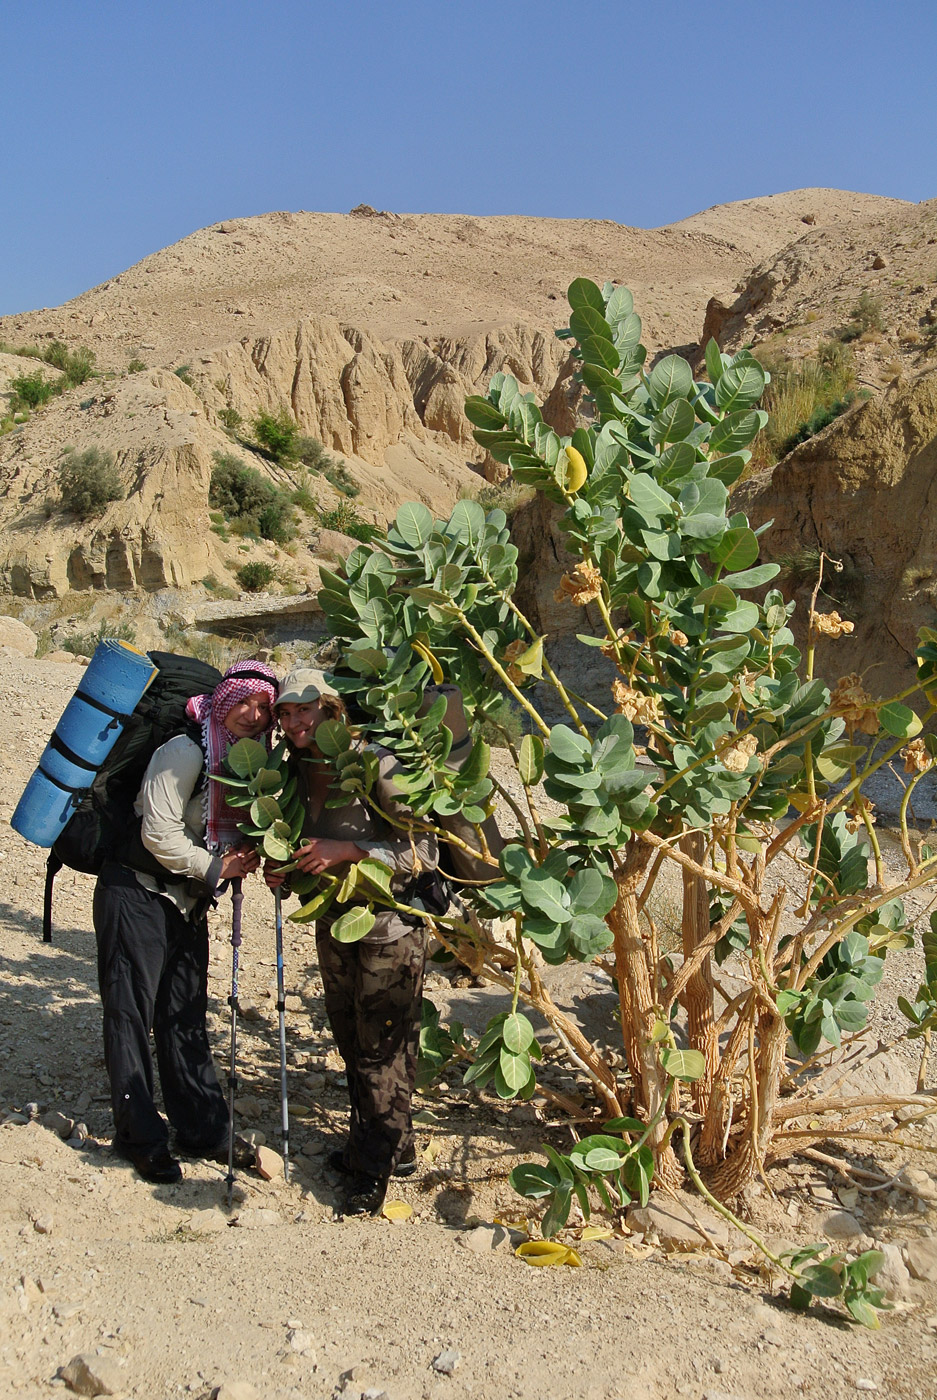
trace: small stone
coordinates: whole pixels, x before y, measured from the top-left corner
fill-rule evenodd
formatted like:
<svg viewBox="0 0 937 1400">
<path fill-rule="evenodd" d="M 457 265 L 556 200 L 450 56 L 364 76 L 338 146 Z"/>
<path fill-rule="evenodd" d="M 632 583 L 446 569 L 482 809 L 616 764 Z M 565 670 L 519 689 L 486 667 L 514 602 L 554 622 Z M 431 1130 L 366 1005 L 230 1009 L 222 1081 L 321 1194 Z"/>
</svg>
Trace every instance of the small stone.
<svg viewBox="0 0 937 1400">
<path fill-rule="evenodd" d="M 20 1285 L 23 1291 L 23 1295 L 26 1301 L 29 1305 L 42 1301 L 43 1290 L 35 1280 L 28 1275 L 22 1274 L 20 1280 Z"/>
<path fill-rule="evenodd" d="M 287 1342 L 291 1351 L 308 1358 L 315 1362 L 316 1357 L 315 1350 L 315 1339 L 312 1333 L 304 1330 L 292 1329 L 287 1333 Z"/>
<path fill-rule="evenodd" d="M 277 1211 L 269 1208 L 247 1208 L 240 1211 L 237 1217 L 236 1223 L 240 1228 L 249 1229 L 264 1228 L 281 1224 L 280 1217 Z"/>
<path fill-rule="evenodd" d="M 386 1390 L 373 1387 L 365 1390 L 361 1393 L 361 1400 L 391 1400 Z"/>
<path fill-rule="evenodd" d="M 74 1120 L 57 1110 L 50 1110 L 40 1116 L 39 1121 L 40 1125 L 48 1130 L 53 1132 L 60 1138 L 64 1140 L 71 1136 L 75 1125 Z"/>
<path fill-rule="evenodd" d="M 284 1164 L 282 1156 L 271 1148 L 265 1146 L 261 1146 L 256 1149 L 255 1166 L 258 1173 L 263 1179 L 269 1181 L 284 1175 Z"/>
<path fill-rule="evenodd" d="M 840 1239 L 856 1239 L 864 1235 L 864 1228 L 855 1216 L 849 1212 L 844 1210 L 830 1212 L 823 1217 L 820 1226 L 821 1232 L 830 1237 Z"/>
<path fill-rule="evenodd" d="M 303 1325 L 302 1321 L 294 1318 L 295 1319 L 288 1319 L 286 1325 L 288 1329 L 302 1329 Z"/>
<path fill-rule="evenodd" d="M 876 254 L 873 258 L 871 265 L 874 270 L 881 270 L 887 267 L 887 260 L 880 254 Z"/>
<path fill-rule="evenodd" d="M 115 1395 L 123 1389 L 123 1375 L 117 1361 L 111 1356 L 86 1353 L 75 1355 L 60 1372 L 61 1377 L 72 1391 L 80 1395 L 92 1397 L 100 1395 Z"/>
<path fill-rule="evenodd" d="M 232 1381 L 226 1381 L 216 1388 L 212 1393 L 213 1400 L 260 1400 L 259 1392 L 250 1382 L 236 1380 Z"/>
<path fill-rule="evenodd" d="M 49 1214 L 44 1214 L 35 1218 L 33 1222 L 34 1232 L 45 1235 L 52 1235 L 54 1224 L 53 1217 Z"/>
<path fill-rule="evenodd" d="M 461 1354 L 455 1349 L 447 1348 L 440 1352 L 432 1361 L 432 1369 L 439 1374 L 450 1376 L 454 1374 L 461 1361 Z"/>
<path fill-rule="evenodd" d="M 881 1267 L 872 1277 L 876 1285 L 884 1290 L 887 1296 L 892 1299 L 902 1299 L 907 1297 L 910 1274 L 903 1260 L 900 1247 L 893 1243 L 885 1243 L 877 1246 L 884 1256 L 884 1261 Z"/>
<path fill-rule="evenodd" d="M 187 1222 L 189 1229 L 195 1234 L 207 1234 L 220 1232 L 228 1227 L 228 1218 L 219 1207 L 208 1207 L 193 1211 Z"/>
<path fill-rule="evenodd" d="M 81 1305 L 69 1302 L 60 1302 L 52 1306 L 53 1316 L 60 1321 L 65 1321 L 79 1314 L 81 1310 Z"/>
<path fill-rule="evenodd" d="M 904 1260 L 911 1275 L 916 1279 L 926 1282 L 937 1282 L 937 1238 L 929 1238 L 910 1241 L 904 1248 Z"/>
<path fill-rule="evenodd" d="M 510 1244 L 510 1235 L 506 1229 L 497 1225 L 480 1225 L 474 1229 L 459 1236 L 459 1243 L 465 1248 L 477 1254 L 485 1254 Z"/>
<path fill-rule="evenodd" d="M 712 1364 L 714 1372 L 721 1375 L 725 1373 L 726 1367 L 725 1361 L 721 1358 L 715 1358 Z"/>
<path fill-rule="evenodd" d="M 860 1391 L 869 1392 L 874 1392 L 878 1390 L 878 1385 L 874 1380 L 867 1378 L 858 1378 L 855 1383 L 855 1388 Z"/>
</svg>

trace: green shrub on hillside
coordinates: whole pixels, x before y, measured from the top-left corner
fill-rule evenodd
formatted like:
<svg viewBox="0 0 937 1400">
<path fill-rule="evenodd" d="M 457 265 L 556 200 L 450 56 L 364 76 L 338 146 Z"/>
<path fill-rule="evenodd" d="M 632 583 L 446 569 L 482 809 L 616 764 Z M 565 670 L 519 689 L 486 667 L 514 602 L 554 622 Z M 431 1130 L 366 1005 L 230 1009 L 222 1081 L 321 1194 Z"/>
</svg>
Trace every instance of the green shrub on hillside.
<svg viewBox="0 0 937 1400">
<path fill-rule="evenodd" d="M 357 508 L 346 501 L 342 501 L 331 510 L 319 512 L 319 522 L 322 528 L 333 530 L 368 544 L 376 538 L 383 537 L 384 531 L 364 520 L 358 513 Z"/>
<path fill-rule="evenodd" d="M 289 493 L 276 486 L 233 454 L 215 453 L 208 500 L 210 505 L 222 511 L 235 533 L 257 535 L 283 545 L 296 536 L 297 529 L 296 520 Z"/>
<path fill-rule="evenodd" d="M 298 425 L 285 408 L 281 408 L 275 414 L 264 411 L 260 412 L 253 421 L 253 429 L 258 443 L 278 462 L 284 462 L 296 459 L 296 447 L 299 436 Z"/>
<path fill-rule="evenodd" d="M 764 406 L 769 414 L 768 424 L 753 445 L 753 459 L 750 472 L 768 468 L 799 443 L 806 440 L 841 414 L 856 398 L 855 369 L 851 351 L 838 341 L 822 346 L 816 356 L 798 361 L 760 351 L 764 365 L 770 370 L 771 380 L 764 397 Z"/>
<path fill-rule="evenodd" d="M 14 412 L 24 406 L 30 409 L 41 407 L 60 391 L 59 385 L 54 381 L 46 378 L 39 369 L 29 374 L 15 377 L 9 382 L 12 393 L 11 406 Z"/>
<path fill-rule="evenodd" d="M 60 502 L 62 508 L 84 518 L 101 514 L 110 502 L 123 499 L 125 494 L 117 470 L 113 454 L 97 447 L 91 447 L 80 453 L 73 449 L 67 449 L 59 468 Z"/>
<path fill-rule="evenodd" d="M 265 590 L 275 578 L 275 569 L 267 563 L 259 561 L 252 561 L 239 568 L 236 573 L 236 577 L 243 590 L 250 592 L 257 592 Z"/>
</svg>

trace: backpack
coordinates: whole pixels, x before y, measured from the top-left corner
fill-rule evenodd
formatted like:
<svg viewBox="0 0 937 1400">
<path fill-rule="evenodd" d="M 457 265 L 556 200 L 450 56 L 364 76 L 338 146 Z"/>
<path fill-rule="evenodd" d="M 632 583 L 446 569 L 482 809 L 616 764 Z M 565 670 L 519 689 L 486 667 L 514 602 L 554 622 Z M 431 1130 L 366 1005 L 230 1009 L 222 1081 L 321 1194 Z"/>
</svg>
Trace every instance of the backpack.
<svg viewBox="0 0 937 1400">
<path fill-rule="evenodd" d="M 75 811 L 52 846 L 47 861 L 43 917 L 43 942 L 51 942 L 52 900 L 54 877 L 63 866 L 96 876 L 109 859 L 172 883 L 179 883 L 147 851 L 140 838 L 140 821 L 133 809 L 149 761 L 156 749 L 176 735 L 187 734 L 199 743 L 200 727 L 186 717 L 185 704 L 193 696 L 210 692 L 222 681 L 221 673 L 211 665 L 191 657 L 156 651 L 148 653 L 158 671 L 121 731 L 116 743 L 92 778 L 89 787 L 75 794 Z"/>
</svg>

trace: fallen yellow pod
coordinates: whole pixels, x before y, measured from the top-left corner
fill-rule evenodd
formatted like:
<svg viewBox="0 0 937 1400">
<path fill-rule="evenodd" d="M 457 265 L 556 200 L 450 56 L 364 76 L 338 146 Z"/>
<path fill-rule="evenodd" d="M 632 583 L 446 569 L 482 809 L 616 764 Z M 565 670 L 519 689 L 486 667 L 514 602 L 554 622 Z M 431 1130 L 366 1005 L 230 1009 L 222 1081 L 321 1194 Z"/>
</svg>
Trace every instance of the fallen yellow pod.
<svg viewBox="0 0 937 1400">
<path fill-rule="evenodd" d="M 528 1264 L 538 1266 L 548 1266 L 562 1264 L 580 1268 L 582 1260 L 576 1251 L 564 1245 L 551 1241 L 527 1241 L 518 1246 L 515 1251 L 515 1255 L 525 1260 Z"/>
</svg>

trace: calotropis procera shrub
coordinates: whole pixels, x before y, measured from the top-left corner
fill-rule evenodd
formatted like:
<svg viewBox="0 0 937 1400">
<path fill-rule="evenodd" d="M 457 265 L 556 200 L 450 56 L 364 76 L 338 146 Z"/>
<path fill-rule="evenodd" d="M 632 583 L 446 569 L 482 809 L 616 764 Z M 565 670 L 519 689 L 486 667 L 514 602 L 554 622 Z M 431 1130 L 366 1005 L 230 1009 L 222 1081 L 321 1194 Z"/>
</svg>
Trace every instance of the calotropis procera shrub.
<svg viewBox="0 0 937 1400">
<path fill-rule="evenodd" d="M 593 1085 L 608 1131 L 582 1152 L 517 1178 L 527 1195 L 550 1196 L 555 1227 L 572 1197 L 594 1186 L 606 1203 L 644 1195 L 652 1172 L 672 1181 L 680 1173 L 670 1140 L 683 1103 L 694 1126 L 683 1133 L 715 1194 L 728 1199 L 753 1180 L 796 1119 L 849 1103 L 811 1103 L 785 1068 L 790 1047 L 806 1058 L 864 1026 L 886 951 L 908 939 L 901 896 L 933 878 L 937 859 L 909 830 L 910 797 L 937 750 L 921 723 L 937 710 L 937 633 L 921 636 L 917 683 L 896 700 L 874 700 L 853 676 L 831 689 L 812 674 L 815 645 L 851 625 L 812 609 L 805 657 L 788 627 L 791 606 L 770 586 L 777 566 L 760 563 L 757 533 L 730 499 L 766 415 L 757 407 L 767 375 L 747 350 L 728 358 L 711 342 L 705 351 L 707 381 L 697 382 L 685 360 L 669 354 L 648 371 L 640 324 L 627 289 L 579 279 L 570 286 L 567 339 L 587 394 L 585 422 L 568 439 L 557 435 L 513 378 L 500 373 L 465 407 L 479 443 L 515 477 L 553 500 L 574 563 L 560 585 L 571 607 L 593 603 L 602 628 L 579 639 L 612 660 L 615 675 L 604 711 L 575 695 L 576 676 L 555 673 L 549 645 L 514 604 L 518 562 L 503 513 L 462 500 L 443 523 L 420 504 L 403 505 L 384 540 L 354 550 L 340 572 L 323 571 L 320 601 L 343 651 L 333 682 L 365 717 L 365 731 L 389 743 L 403 764 L 402 788 L 416 821 L 480 851 L 492 879 L 465 887 L 469 916 L 437 919 L 438 933 L 468 964 L 512 991 L 512 1005 L 479 1040 L 466 1078 L 507 1098 L 532 1094 L 539 1048 L 521 1003 L 540 1011 Z M 521 709 L 528 733 L 510 748 L 522 798 L 498 788 L 481 739 L 463 768 L 446 764 L 453 737 L 429 688 L 443 679 L 461 687 L 470 722 L 478 724 L 507 692 Z M 596 961 L 616 990 L 627 1075 L 554 1005 L 539 973 L 544 961 Z M 863 784 L 903 749 L 911 779 L 901 818 L 907 875 L 890 889 Z M 659 949 L 650 894 L 668 867 L 677 867 L 682 887 L 682 959 Z M 331 725 L 327 737 L 341 774 L 337 802 L 368 795 L 372 772 L 341 725 Z M 449 1053 L 468 1054 L 429 1017 L 426 1046 L 438 1064 Z M 482 825 L 500 796 L 504 850 L 492 855 Z M 729 957 L 739 992 L 717 1002 L 716 967 Z M 927 986 L 908 1014 L 920 1032 L 933 1012 Z M 551 725 L 541 711 L 545 686 L 566 718 Z"/>
</svg>

